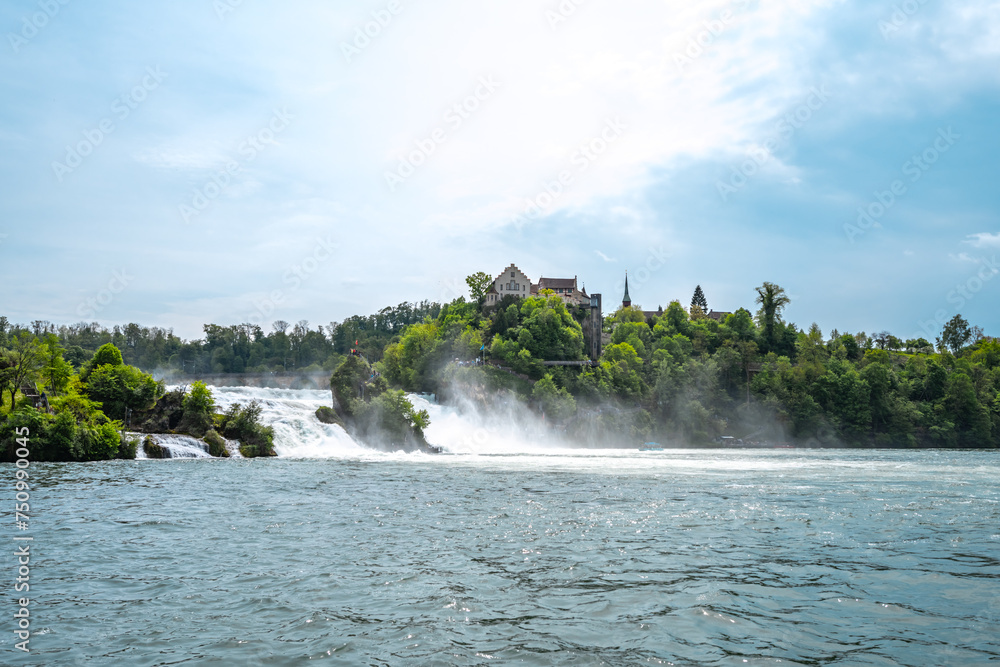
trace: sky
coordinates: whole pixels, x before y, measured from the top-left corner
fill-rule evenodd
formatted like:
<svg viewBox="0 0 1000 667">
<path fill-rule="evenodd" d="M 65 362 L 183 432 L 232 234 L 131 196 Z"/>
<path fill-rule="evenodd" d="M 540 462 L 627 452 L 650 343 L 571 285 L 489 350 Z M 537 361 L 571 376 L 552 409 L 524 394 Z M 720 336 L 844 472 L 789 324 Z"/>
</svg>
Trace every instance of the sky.
<svg viewBox="0 0 1000 667">
<path fill-rule="evenodd" d="M 180 0 L 171 4 L 71 0 L 0 0 L 0 313 L 15 322 L 138 324 L 170 328 L 186 339 L 202 337 L 202 325 L 309 321 L 312 328 L 407 301 L 448 301 L 468 293 L 463 278 L 480 270 L 495 276 L 512 262 L 533 278 L 575 276 L 613 311 L 627 270 L 632 301 L 648 309 L 689 300 L 700 283 L 713 310 L 755 309 L 755 287 L 768 280 L 783 287 L 792 299 L 783 316 L 803 328 L 933 338 L 956 312 L 991 335 L 1000 335 L 1000 2 L 883 1 L 473 0 L 263 3 L 258 0 Z"/>
</svg>

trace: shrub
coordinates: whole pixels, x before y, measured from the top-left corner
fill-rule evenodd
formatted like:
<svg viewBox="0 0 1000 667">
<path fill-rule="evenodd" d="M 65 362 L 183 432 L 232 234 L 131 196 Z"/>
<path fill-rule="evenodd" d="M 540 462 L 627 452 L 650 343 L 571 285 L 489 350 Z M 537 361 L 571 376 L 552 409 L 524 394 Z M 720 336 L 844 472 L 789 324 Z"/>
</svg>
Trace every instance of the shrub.
<svg viewBox="0 0 1000 667">
<path fill-rule="evenodd" d="M 360 388 L 369 378 L 371 374 L 367 364 L 359 357 L 351 355 L 347 357 L 332 375 L 330 381 L 332 393 L 341 412 L 348 416 L 354 416 L 360 397 Z"/>
<path fill-rule="evenodd" d="M 131 435 L 127 435 L 123 433 L 120 437 L 120 442 L 118 450 L 118 458 L 125 460 L 133 460 L 136 458 L 138 447 L 140 443 L 138 436 Z"/>
<path fill-rule="evenodd" d="M 87 390 L 90 397 L 102 403 L 102 411 L 110 418 L 125 421 L 128 410 L 137 411 L 150 409 L 162 393 L 162 386 L 154 380 L 152 376 L 132 366 L 105 364 L 96 368 L 89 377 Z"/>
<path fill-rule="evenodd" d="M 120 437 L 114 423 L 106 423 L 98 426 L 82 425 L 77 427 L 71 446 L 71 452 L 76 460 L 86 461 L 110 460 L 116 457 L 120 443 Z"/>
<path fill-rule="evenodd" d="M 228 458 L 230 455 L 225 441 L 219 433 L 213 429 L 209 429 L 205 434 L 203 440 L 209 445 L 209 454 L 214 457 Z"/>
<path fill-rule="evenodd" d="M 240 451 L 246 457 L 250 458 L 262 456 L 276 456 L 273 447 L 273 428 L 269 426 L 264 426 L 260 423 L 261 405 L 256 401 L 252 401 L 244 407 L 234 403 L 223 415 L 220 424 L 221 432 L 226 438 L 235 439 L 241 442 Z"/>
<path fill-rule="evenodd" d="M 215 405 L 211 390 L 201 381 L 195 381 L 192 385 L 190 390 L 183 398 L 183 414 L 180 429 L 196 436 L 204 434 L 212 428 Z"/>
</svg>

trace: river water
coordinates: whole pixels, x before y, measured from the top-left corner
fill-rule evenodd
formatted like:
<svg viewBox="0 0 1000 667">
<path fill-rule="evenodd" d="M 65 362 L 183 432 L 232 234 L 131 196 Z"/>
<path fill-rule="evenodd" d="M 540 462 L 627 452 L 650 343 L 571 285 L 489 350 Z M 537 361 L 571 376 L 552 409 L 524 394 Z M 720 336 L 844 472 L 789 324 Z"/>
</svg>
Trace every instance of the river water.
<svg viewBox="0 0 1000 667">
<path fill-rule="evenodd" d="M 327 392 L 219 388 L 220 404 L 257 398 L 275 429 L 279 459 L 180 459 L 32 465 L 31 655 L 14 650 L 12 590 L 0 635 L 0 665 L 296 665 L 309 663 L 355 665 L 983 665 L 1000 661 L 1000 458 L 989 452 L 778 450 L 649 452 L 575 449 L 530 421 L 486 417 L 414 399 L 433 413 L 428 439 L 449 452 L 440 456 L 377 453 L 355 444 L 340 428 L 320 425 L 311 413 L 329 397 Z M 4 464 L 0 476 L 11 481 L 14 468 Z M 14 573 L 13 547 L 4 559 Z"/>
</svg>

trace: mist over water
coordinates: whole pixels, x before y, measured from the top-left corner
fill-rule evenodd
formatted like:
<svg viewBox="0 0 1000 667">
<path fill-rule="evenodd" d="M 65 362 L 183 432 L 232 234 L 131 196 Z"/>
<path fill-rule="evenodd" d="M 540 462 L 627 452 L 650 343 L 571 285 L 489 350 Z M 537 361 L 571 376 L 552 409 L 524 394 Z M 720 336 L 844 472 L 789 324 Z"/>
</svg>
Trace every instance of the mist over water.
<svg viewBox="0 0 1000 667">
<path fill-rule="evenodd" d="M 427 409 L 431 423 L 425 434 L 430 443 L 442 448 L 445 453 L 479 455 L 568 453 L 575 445 L 557 430 L 550 428 L 544 419 L 527 410 L 525 404 L 509 399 L 500 399 L 486 410 L 474 402 L 456 398 L 457 405 L 440 405 L 430 396 L 412 394 L 409 398 L 417 410 Z M 330 390 L 294 390 L 246 387 L 211 387 L 219 411 L 226 411 L 233 403 L 246 404 L 255 399 L 262 407 L 262 423 L 274 427 L 274 446 L 279 457 L 294 458 L 353 458 L 379 455 L 378 451 L 358 443 L 340 426 L 322 424 L 315 415 L 317 408 L 332 405 Z"/>
</svg>

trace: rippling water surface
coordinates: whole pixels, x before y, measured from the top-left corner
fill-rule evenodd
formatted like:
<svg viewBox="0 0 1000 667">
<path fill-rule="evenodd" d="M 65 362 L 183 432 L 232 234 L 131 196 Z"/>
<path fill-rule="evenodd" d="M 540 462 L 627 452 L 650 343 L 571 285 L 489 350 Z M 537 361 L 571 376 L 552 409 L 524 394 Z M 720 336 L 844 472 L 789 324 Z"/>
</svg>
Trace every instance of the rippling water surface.
<svg viewBox="0 0 1000 667">
<path fill-rule="evenodd" d="M 293 664 L 398 665 L 544 665 L 747 664 L 970 665 L 1000 660 L 1000 466 L 994 454 L 967 452 L 606 452 L 583 452 L 546 455 L 376 455 L 306 460 L 178 460 L 34 465 L 33 654 L 18 658 L 9 631 L 0 638 L 3 663 L 53 665 Z"/>
</svg>

